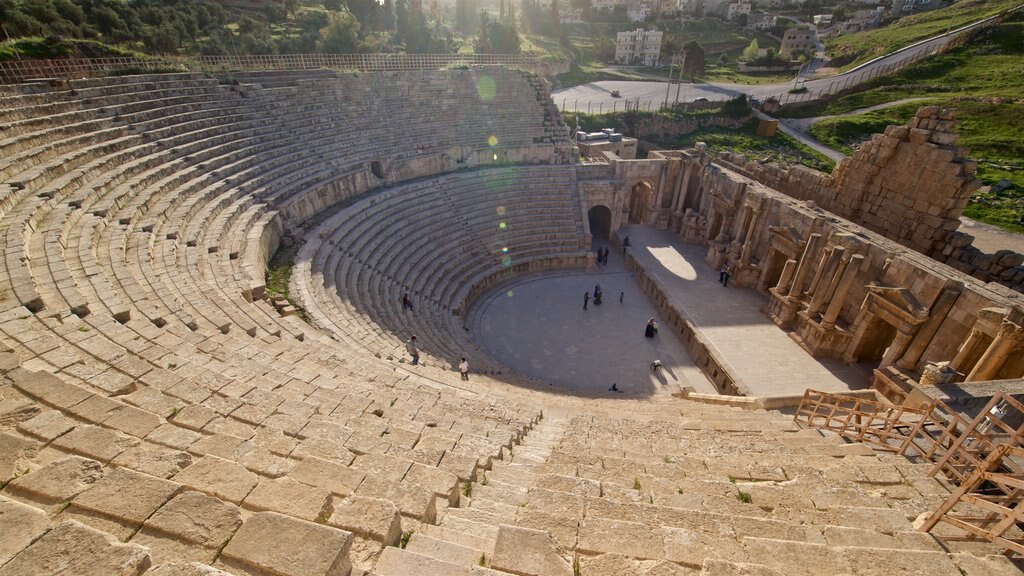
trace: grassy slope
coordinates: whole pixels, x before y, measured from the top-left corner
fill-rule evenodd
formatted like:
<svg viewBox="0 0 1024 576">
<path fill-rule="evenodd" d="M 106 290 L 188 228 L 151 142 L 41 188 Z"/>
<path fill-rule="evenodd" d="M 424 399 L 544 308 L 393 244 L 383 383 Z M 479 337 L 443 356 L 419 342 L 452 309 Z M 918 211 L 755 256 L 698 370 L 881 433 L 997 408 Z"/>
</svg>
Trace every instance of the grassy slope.
<svg viewBox="0 0 1024 576">
<path fill-rule="evenodd" d="M 901 18 L 893 24 L 885 27 L 832 38 L 826 42 L 827 51 L 837 65 L 847 69 L 923 39 L 946 32 L 950 27 L 956 28 L 998 13 L 1021 4 L 1021 0 L 962 0 L 946 8 L 916 14 Z"/>
<path fill-rule="evenodd" d="M 903 124 L 911 118 L 919 106 L 931 104 L 958 108 L 960 143 L 970 148 L 969 157 L 979 162 L 978 177 L 987 186 L 1006 179 L 1014 186 L 999 194 L 976 194 L 965 212 L 968 216 L 1012 230 L 1024 232 L 1024 227 L 1017 221 L 1024 213 L 1024 103 L 1020 99 L 1024 94 L 1024 21 L 1004 23 L 979 35 L 971 44 L 932 58 L 898 74 L 873 81 L 865 91 L 841 97 L 816 110 L 806 111 L 800 115 L 826 115 L 843 114 L 855 109 L 910 97 L 926 97 L 930 99 L 873 112 L 823 120 L 815 123 L 810 132 L 822 143 L 849 153 L 854 145 L 891 124 Z M 1003 103 L 992 102 L 997 98 L 1005 99 Z"/>
</svg>

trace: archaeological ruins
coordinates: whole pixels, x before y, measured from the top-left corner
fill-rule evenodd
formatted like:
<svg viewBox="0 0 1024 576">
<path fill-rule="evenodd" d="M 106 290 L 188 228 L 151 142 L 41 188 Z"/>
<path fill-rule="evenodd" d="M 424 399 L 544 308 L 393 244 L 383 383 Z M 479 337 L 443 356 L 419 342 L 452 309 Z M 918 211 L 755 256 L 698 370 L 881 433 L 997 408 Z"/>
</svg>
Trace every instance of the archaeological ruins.
<svg viewBox="0 0 1024 576">
<path fill-rule="evenodd" d="M 1007 250 L 985 255 L 958 229 L 961 212 L 978 184 L 969 151 L 957 145 L 955 110 L 925 107 L 908 126 L 890 126 L 827 174 L 705 149 L 653 150 L 643 159 L 614 153 L 620 140 L 592 147 L 584 161 L 539 75 L 494 65 L 396 71 L 242 70 L 68 78 L 58 71 L 0 87 L 0 230 L 5 243 L 0 299 L 0 575 L 248 576 L 443 575 L 1002 575 L 1018 573 L 1024 564 L 1024 403 L 1024 256 Z M 653 385 L 571 393 L 490 353 L 478 340 L 491 301 L 530 279 L 567 282 L 603 270 L 607 284 L 625 278 L 660 320 L 660 332 L 690 364 L 650 366 Z M 596 263 L 597 246 L 614 248 L 613 267 Z M 415 333 L 421 362 L 413 367 L 406 343 Z M 468 382 L 457 373 L 460 356 L 472 366 Z M 679 384 L 684 373 L 707 388 Z M 616 290 L 600 313 L 620 303 Z"/>
</svg>

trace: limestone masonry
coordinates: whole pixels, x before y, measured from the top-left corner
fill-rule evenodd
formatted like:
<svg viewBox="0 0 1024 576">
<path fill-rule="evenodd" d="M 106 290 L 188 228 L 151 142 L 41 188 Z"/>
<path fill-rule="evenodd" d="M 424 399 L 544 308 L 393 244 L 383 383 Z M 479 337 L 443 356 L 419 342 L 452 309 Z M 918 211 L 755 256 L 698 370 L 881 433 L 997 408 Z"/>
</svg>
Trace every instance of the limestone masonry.
<svg viewBox="0 0 1024 576">
<path fill-rule="evenodd" d="M 619 229 L 630 224 L 666 229 L 706 251 L 707 273 L 733 264 L 733 285 L 760 293 L 768 315 L 814 356 L 837 357 L 872 372 L 876 389 L 857 393 L 880 402 L 912 403 L 924 380 L 1005 389 L 997 380 L 1024 377 L 1020 255 L 978 256 L 955 231 L 959 213 L 976 183 L 966 152 L 956 147 L 952 111 L 924 108 L 910 127 L 890 127 L 829 175 L 710 156 L 702 149 L 655 152 L 646 161 L 604 157 L 583 165 L 541 78 L 499 66 L 436 71 L 361 73 L 302 71 L 166 74 L 31 82 L 0 87 L 0 376 L 0 576 L 81 576 L 730 575 L 908 574 L 984 576 L 1019 572 L 1003 541 L 960 541 L 947 531 L 918 529 L 958 488 L 931 465 L 797 423 L 779 412 L 744 408 L 794 406 L 793 398 L 747 397 L 724 363 L 691 332 L 689 351 L 725 396 L 569 398 L 542 381 L 513 373 L 476 347 L 465 320 L 475 301 L 508 279 L 535 272 L 593 269 L 592 237 L 618 242 Z M 267 265 L 280 248 L 293 255 L 288 299 L 268 292 Z M 627 254 L 627 264 L 656 303 L 659 285 Z M 403 344 L 417 333 L 423 361 L 412 369 Z M 466 384 L 451 366 L 462 355 L 473 368 Z M 1001 534 L 1014 542 L 1022 535 L 1011 521 Z M 408 292 L 416 313 L 401 307 Z"/>
</svg>

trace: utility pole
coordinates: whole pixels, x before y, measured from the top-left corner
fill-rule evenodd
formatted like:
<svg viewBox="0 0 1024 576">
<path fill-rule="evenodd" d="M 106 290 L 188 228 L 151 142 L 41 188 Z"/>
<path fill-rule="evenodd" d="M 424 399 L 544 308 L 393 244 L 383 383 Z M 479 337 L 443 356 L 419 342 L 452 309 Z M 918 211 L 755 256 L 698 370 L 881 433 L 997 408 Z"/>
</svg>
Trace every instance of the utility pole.
<svg viewBox="0 0 1024 576">
<path fill-rule="evenodd" d="M 670 72 L 668 77 L 668 81 L 666 86 L 665 107 L 666 109 L 668 106 L 668 102 L 670 89 L 672 82 L 672 78 L 674 66 L 674 57 L 670 64 Z"/>
</svg>

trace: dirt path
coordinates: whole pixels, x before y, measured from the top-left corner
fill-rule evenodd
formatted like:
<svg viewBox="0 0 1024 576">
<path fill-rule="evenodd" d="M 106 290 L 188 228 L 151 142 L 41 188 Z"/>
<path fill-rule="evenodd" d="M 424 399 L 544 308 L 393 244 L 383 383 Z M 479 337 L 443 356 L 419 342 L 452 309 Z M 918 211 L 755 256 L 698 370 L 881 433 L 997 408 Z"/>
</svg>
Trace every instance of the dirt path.
<svg viewBox="0 0 1024 576">
<path fill-rule="evenodd" d="M 811 126 L 815 123 L 822 120 L 870 112 L 917 101 L 929 100 L 929 98 L 920 97 L 918 98 L 908 98 L 885 103 L 854 110 L 844 114 L 832 115 L 808 118 L 796 118 L 784 119 L 787 125 L 803 133 L 808 133 Z"/>
</svg>

